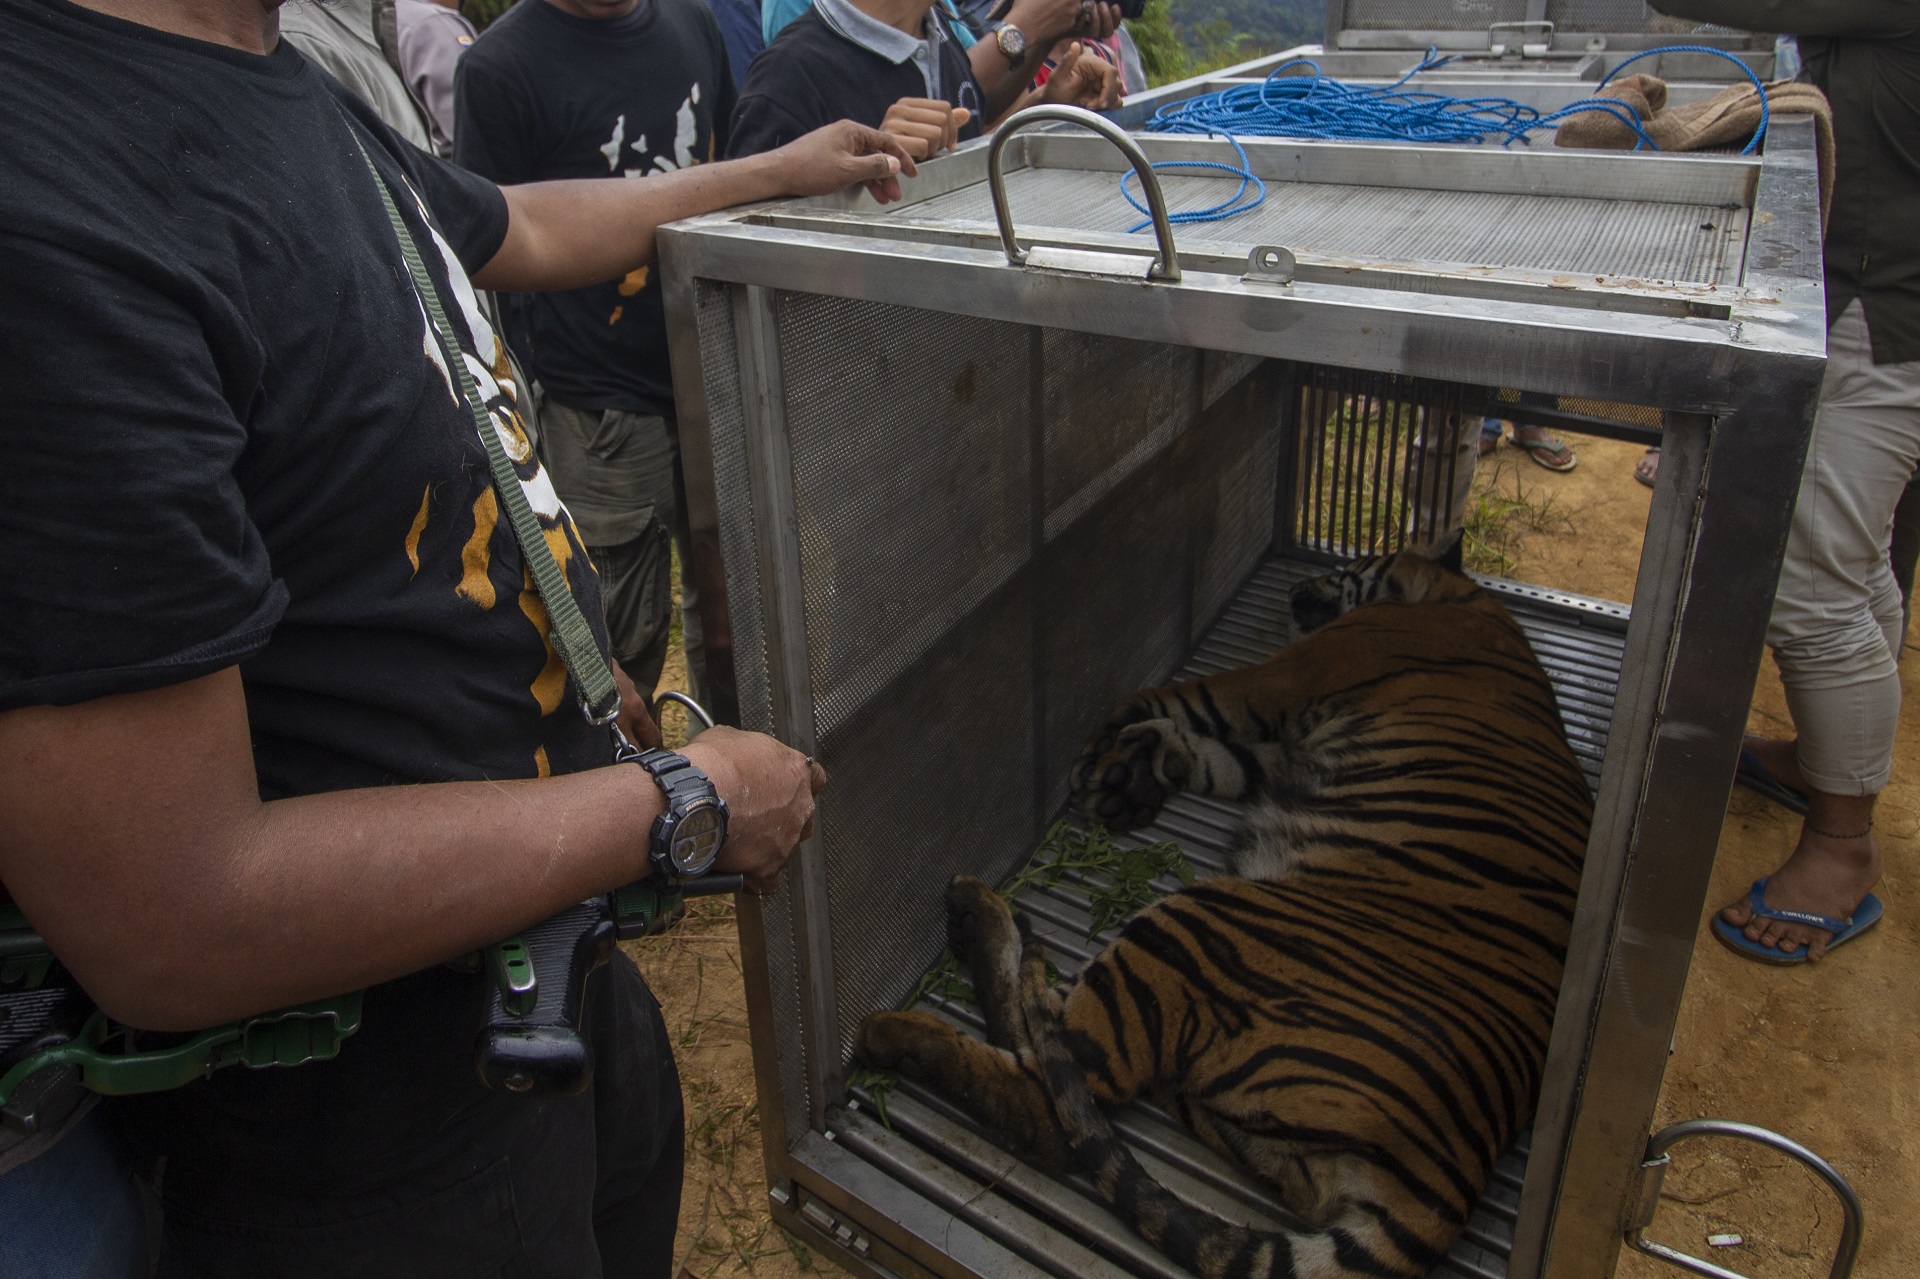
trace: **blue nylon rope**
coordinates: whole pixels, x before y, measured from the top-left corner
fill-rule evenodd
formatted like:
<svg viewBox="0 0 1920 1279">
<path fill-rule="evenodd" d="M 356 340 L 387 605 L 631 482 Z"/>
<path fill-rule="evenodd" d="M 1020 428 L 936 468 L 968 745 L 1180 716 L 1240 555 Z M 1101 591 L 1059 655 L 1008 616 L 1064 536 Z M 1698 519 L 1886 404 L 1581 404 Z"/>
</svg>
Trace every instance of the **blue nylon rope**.
<svg viewBox="0 0 1920 1279">
<path fill-rule="evenodd" d="M 1627 65 L 1663 53 L 1698 53 L 1722 57 L 1737 64 L 1759 93 L 1762 118 L 1742 154 L 1752 154 L 1767 130 L 1770 114 L 1763 83 L 1746 63 L 1725 51 L 1701 45 L 1675 45 L 1648 50 L 1621 61 L 1596 87 L 1595 95 L 1546 114 L 1512 99 L 1493 96 L 1466 98 L 1402 88 L 1414 76 L 1455 61 L 1430 48 L 1421 62 L 1391 85 L 1353 86 L 1327 77 L 1312 58 L 1293 59 L 1274 68 L 1260 84 L 1239 86 L 1164 106 L 1146 126 L 1149 131 L 1227 137 L 1239 155 L 1239 167 L 1215 161 L 1169 161 L 1153 163 L 1154 170 L 1218 170 L 1241 179 L 1232 197 L 1213 205 L 1170 213 L 1170 221 L 1179 224 L 1218 221 L 1260 206 L 1267 194 L 1236 137 L 1280 137 L 1346 141 L 1375 140 L 1428 143 L 1480 144 L 1491 138 L 1507 147 L 1576 114 L 1606 112 L 1636 133 L 1636 149 L 1659 149 L 1629 104 L 1598 94 Z M 1121 193 L 1137 212 L 1149 212 L 1129 187 L 1131 171 L 1121 178 Z M 1301 66 L 1311 68 L 1311 75 L 1289 76 L 1282 73 Z M 1149 218 L 1129 228 L 1131 234 L 1152 225 Z"/>
</svg>

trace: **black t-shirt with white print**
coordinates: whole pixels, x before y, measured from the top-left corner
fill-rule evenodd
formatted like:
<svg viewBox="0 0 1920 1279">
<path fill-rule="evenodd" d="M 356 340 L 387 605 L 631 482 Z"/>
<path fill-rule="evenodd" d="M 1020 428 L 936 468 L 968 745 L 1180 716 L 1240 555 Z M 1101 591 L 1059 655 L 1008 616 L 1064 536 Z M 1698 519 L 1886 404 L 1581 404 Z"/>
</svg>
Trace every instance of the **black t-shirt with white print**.
<svg viewBox="0 0 1920 1279">
<path fill-rule="evenodd" d="M 601 626 L 597 578 L 520 425 L 517 386 L 465 278 L 502 244 L 508 216 L 498 188 L 410 146 L 288 44 L 260 57 L 126 23 L 56 0 L 0 0 L 0 362 L 9 388 L 0 483 L 0 709 L 70 703 L 173 684 L 239 664 L 264 798 L 399 783 L 533 777 L 605 764 L 610 733 L 587 724 L 546 638 L 548 621 L 491 484 L 487 453 L 430 331 L 356 138 L 397 196 L 528 495 L 588 617 Z M 483 983 L 438 970 L 370 991 L 365 1027 L 335 1061 L 286 1071 L 227 1070 L 187 1089 L 141 1100 L 144 1129 L 184 1177 L 213 1171 L 295 1189 L 393 1173 L 380 1163 L 413 1132 L 454 1130 L 481 1095 L 470 1063 Z"/>
<path fill-rule="evenodd" d="M 456 67 L 455 161 L 502 186 L 544 180 L 603 178 L 643 180 L 713 160 L 723 152 L 736 93 L 721 32 L 704 0 L 642 0 L 626 15 L 597 21 L 566 13 L 545 0 L 524 0 L 481 34 Z M 657 269 L 642 265 L 620 280 L 569 291 L 521 295 L 509 299 L 510 341 L 546 393 L 574 409 L 596 412 L 611 409 L 673 417 L 674 401 L 662 294 Z"/>
</svg>

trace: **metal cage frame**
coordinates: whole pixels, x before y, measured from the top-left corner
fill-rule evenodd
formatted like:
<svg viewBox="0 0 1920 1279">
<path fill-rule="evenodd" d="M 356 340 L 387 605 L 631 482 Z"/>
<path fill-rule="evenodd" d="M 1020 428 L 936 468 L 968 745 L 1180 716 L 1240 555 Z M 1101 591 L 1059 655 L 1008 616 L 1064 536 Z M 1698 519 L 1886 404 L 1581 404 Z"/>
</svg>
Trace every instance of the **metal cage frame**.
<svg viewBox="0 0 1920 1279">
<path fill-rule="evenodd" d="M 984 184 L 984 146 L 925 165 L 905 207 L 882 215 L 848 197 L 735 210 L 662 229 L 662 258 L 695 557 L 717 710 L 770 732 L 813 754 L 819 708 L 809 652 L 802 521 L 786 387 L 798 372 L 779 329 L 794 299 L 833 299 L 1195 351 L 1195 379 L 1239 385 L 1261 360 L 1289 385 L 1305 364 L 1475 383 L 1665 410 L 1664 453 L 1634 593 L 1591 840 L 1507 1273 L 1514 1279 L 1604 1279 L 1635 1216 L 1641 1165 L 1698 927 L 1824 365 L 1825 321 L 1812 130 L 1804 121 L 1775 120 L 1764 157 L 1712 159 L 1554 153 L 1500 154 L 1332 144 L 1247 143 L 1255 163 L 1284 181 L 1351 179 L 1390 164 L 1402 186 L 1605 192 L 1618 183 L 1733 191 L 1752 213 L 1740 249 L 1740 285 L 1702 294 L 1639 281 L 1604 281 L 1589 306 L 1577 287 L 1547 297 L 1525 272 L 1415 279 L 1419 265 L 1380 260 L 1319 265 L 1306 254 L 1293 281 L 1263 279 L 1238 249 L 1195 241 L 1180 246 L 1178 283 L 1118 276 L 1130 250 L 1112 237 L 1035 226 L 1028 240 L 1082 253 L 1082 259 L 1010 264 L 990 224 L 915 216 L 925 202 Z M 832 1114 L 845 1094 L 828 905 L 828 849 L 818 833 L 798 853 L 778 927 L 756 899 L 741 898 L 739 921 L 775 1216 L 865 1273 L 1031 1274 L 1035 1264 L 926 1202 L 836 1145 Z M 1112 171 L 1118 162 L 1098 139 L 1054 133 L 1022 137 L 1008 147 L 1010 172 L 1061 164 Z M 1210 154 L 1203 140 L 1138 137 L 1152 159 Z M 1570 616 L 1604 607 L 1531 588 L 1521 591 Z M 804 1043 L 804 1069 L 781 1057 L 780 1038 Z"/>
</svg>

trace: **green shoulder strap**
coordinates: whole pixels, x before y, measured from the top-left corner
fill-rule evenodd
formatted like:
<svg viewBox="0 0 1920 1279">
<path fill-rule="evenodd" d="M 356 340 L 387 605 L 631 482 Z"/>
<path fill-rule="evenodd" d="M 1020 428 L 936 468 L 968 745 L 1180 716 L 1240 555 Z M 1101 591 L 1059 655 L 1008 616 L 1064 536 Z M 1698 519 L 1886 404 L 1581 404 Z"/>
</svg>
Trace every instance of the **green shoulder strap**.
<svg viewBox="0 0 1920 1279">
<path fill-rule="evenodd" d="M 571 592 L 564 573 L 554 557 L 488 410 L 470 373 L 435 286 L 387 184 L 349 123 L 349 130 L 375 184 L 413 282 L 435 330 L 449 370 L 458 382 L 488 455 L 494 484 L 549 618 L 551 643 L 572 677 L 586 715 L 595 724 L 609 723 L 620 711 L 620 695 L 609 663 Z"/>
</svg>

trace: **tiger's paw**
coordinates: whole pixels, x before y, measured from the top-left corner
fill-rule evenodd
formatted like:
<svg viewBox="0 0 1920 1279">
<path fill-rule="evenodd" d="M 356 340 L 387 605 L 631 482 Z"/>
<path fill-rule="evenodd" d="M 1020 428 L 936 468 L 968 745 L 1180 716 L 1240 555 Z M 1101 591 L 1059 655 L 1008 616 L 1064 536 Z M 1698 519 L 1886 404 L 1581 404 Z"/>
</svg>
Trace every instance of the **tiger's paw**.
<svg viewBox="0 0 1920 1279">
<path fill-rule="evenodd" d="M 1150 825 L 1169 797 L 1185 788 L 1194 771 L 1194 760 L 1172 719 L 1153 719 L 1109 728 L 1091 745 L 1074 770 L 1072 803 L 1090 820 L 1116 832 Z"/>
<path fill-rule="evenodd" d="M 911 1078 L 930 1079 L 942 1063 L 953 1061 L 961 1055 L 960 1032 L 933 1014 L 919 1011 L 898 1012 L 883 1011 L 868 1015 L 858 1032 L 854 1046 L 854 1059 L 871 1068 L 896 1071 Z"/>
<path fill-rule="evenodd" d="M 1021 946 L 1021 935 L 1008 903 L 984 881 L 974 876 L 960 875 L 950 881 L 945 895 L 949 947 L 962 963 L 976 965 L 981 958 L 993 957 L 1016 964 Z"/>
</svg>

